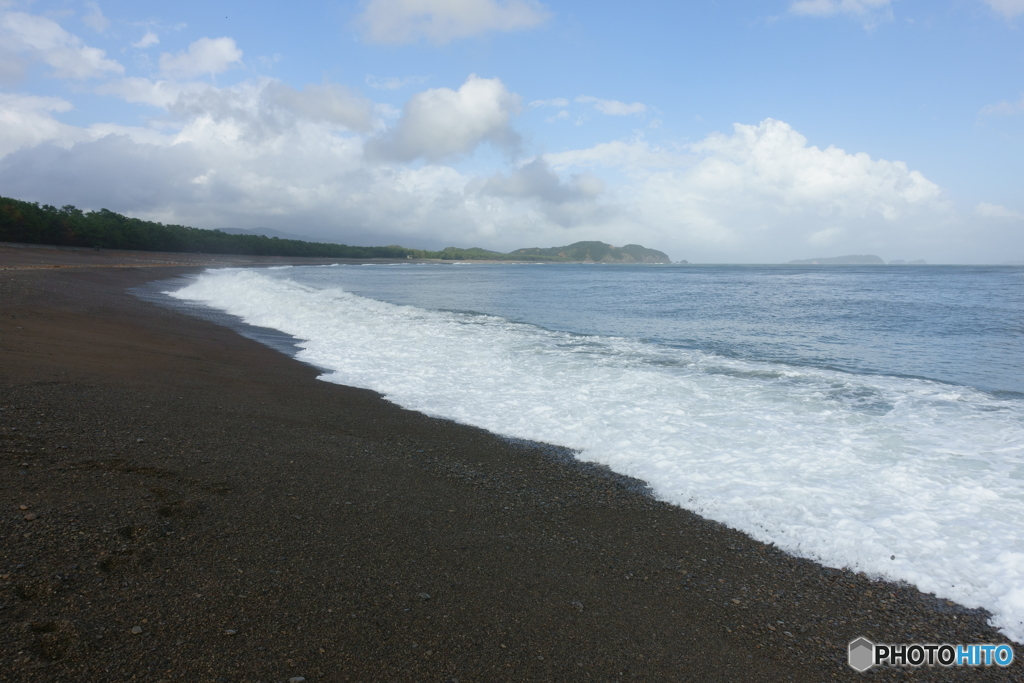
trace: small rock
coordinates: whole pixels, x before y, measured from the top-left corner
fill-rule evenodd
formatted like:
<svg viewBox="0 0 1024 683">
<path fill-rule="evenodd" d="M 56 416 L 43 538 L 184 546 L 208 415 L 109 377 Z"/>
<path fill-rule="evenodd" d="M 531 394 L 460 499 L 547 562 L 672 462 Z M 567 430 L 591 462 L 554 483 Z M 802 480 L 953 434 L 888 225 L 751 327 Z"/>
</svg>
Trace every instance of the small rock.
<svg viewBox="0 0 1024 683">
<path fill-rule="evenodd" d="M 236 634 L 238 630 L 229 629 L 224 630 L 225 635 L 232 636 Z"/>
<path fill-rule="evenodd" d="M 584 606 L 582 602 L 578 601 L 575 601 L 570 604 L 578 611 L 581 612 L 585 611 L 584 610 Z"/>
<path fill-rule="evenodd" d="M 27 505 L 20 505 L 19 508 L 20 510 L 25 511 L 29 509 Z"/>
<path fill-rule="evenodd" d="M 24 516 L 24 520 L 27 521 L 32 521 L 36 519 L 38 514 L 34 513 L 29 513 Z"/>
<path fill-rule="evenodd" d="M 302 676 L 295 676 L 297 677 L 292 677 L 288 679 L 288 683 L 305 683 L 306 679 Z"/>
<path fill-rule="evenodd" d="M 419 597 L 423 600 L 427 600 L 431 599 L 431 596 L 427 593 L 423 592 L 418 594 Z"/>
<path fill-rule="evenodd" d="M 131 633 L 136 635 L 144 633 L 143 632 L 143 628 L 137 625 L 133 627 L 132 626 Z"/>
</svg>

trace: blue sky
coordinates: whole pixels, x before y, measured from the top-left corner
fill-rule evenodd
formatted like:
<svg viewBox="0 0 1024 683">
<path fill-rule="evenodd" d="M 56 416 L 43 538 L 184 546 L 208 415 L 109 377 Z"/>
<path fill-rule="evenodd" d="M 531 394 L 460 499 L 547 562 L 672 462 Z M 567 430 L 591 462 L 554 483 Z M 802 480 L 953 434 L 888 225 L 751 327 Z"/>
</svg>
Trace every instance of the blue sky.
<svg viewBox="0 0 1024 683">
<path fill-rule="evenodd" d="M 0 194 L 58 205 L 68 203 L 201 227 L 268 228 L 351 243 L 398 243 L 408 246 L 480 246 L 501 250 L 599 239 L 615 244 L 640 243 L 695 262 L 765 262 L 856 253 L 933 262 L 995 263 L 1024 260 L 1024 0 L 832 0 L 666 3 L 534 2 L 530 0 L 379 0 L 282 5 L 278 3 L 0 2 Z"/>
</svg>

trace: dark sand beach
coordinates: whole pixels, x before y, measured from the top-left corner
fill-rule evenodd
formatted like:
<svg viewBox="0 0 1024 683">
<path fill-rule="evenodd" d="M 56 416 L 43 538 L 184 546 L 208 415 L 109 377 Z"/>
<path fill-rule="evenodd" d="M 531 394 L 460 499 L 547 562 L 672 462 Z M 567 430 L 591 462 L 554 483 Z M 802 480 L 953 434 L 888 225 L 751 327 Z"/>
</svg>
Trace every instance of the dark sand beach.
<svg viewBox="0 0 1024 683">
<path fill-rule="evenodd" d="M 490 433 L 400 409 L 371 392 L 316 381 L 317 371 L 223 327 L 135 298 L 126 289 L 213 265 L 278 263 L 272 259 L 0 247 L 0 679 L 14 681 L 350 681 L 643 681 L 1024 680 L 1019 657 L 1010 668 L 876 668 L 858 675 L 846 665 L 846 643 L 861 635 L 877 642 L 1006 642 L 981 612 L 792 556 L 648 496 L 640 484 L 574 461 L 559 449 L 509 441 Z"/>
</svg>

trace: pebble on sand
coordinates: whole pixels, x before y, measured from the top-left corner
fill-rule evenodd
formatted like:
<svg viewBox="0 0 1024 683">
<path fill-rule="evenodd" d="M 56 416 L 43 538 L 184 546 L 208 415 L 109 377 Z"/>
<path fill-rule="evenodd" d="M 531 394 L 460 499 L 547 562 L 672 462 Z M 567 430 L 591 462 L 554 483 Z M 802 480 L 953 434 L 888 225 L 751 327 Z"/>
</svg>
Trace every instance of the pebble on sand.
<svg viewBox="0 0 1024 683">
<path fill-rule="evenodd" d="M 137 626 L 132 627 L 131 632 L 133 634 L 137 635 L 143 633 L 143 629 L 141 626 L 135 625 Z"/>
</svg>

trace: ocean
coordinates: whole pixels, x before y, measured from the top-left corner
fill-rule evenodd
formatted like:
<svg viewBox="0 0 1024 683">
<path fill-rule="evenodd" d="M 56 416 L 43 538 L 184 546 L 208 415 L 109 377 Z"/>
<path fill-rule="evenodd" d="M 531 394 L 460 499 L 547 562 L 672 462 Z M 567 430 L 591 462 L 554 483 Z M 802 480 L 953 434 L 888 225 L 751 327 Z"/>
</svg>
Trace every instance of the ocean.
<svg viewBox="0 0 1024 683">
<path fill-rule="evenodd" d="M 1024 267 L 919 266 L 634 266 L 567 264 L 394 264 L 211 270 L 165 289 L 173 299 L 221 312 L 240 325 L 271 329 L 294 338 L 299 359 L 322 369 L 322 380 L 375 390 L 401 406 L 513 437 L 568 447 L 583 459 L 647 482 L 654 496 L 818 562 L 908 584 L 970 607 L 984 607 L 1007 638 L 1024 644 Z"/>
</svg>

